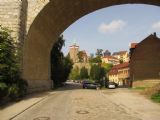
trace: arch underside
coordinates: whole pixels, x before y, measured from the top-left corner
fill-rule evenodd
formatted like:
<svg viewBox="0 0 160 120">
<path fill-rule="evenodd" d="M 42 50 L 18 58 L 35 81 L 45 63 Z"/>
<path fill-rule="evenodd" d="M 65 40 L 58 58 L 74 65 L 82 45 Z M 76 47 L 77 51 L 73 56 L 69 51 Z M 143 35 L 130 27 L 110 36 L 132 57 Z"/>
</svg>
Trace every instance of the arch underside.
<svg viewBox="0 0 160 120">
<path fill-rule="evenodd" d="M 30 89 L 33 91 L 49 89 L 51 88 L 50 65 L 50 52 L 53 45 L 57 39 L 60 34 L 69 26 L 74 22 L 85 15 L 99 9 L 115 5 L 126 4 L 146 4 L 159 6 L 160 5 L 160 1 L 158 0 L 50 0 L 50 1 L 40 12 L 32 24 L 28 33 L 27 38 L 24 42 L 23 53 L 23 63 L 22 67 L 23 69 L 22 73 L 23 73 L 22 77 L 29 82 Z"/>
</svg>

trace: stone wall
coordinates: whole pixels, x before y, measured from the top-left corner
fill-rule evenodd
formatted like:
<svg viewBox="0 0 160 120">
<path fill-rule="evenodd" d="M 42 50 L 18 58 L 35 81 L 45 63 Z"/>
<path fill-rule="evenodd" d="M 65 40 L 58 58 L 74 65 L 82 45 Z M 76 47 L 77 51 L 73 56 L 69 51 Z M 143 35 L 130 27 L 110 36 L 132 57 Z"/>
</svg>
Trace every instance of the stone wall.
<svg viewBox="0 0 160 120">
<path fill-rule="evenodd" d="M 44 7 L 49 1 L 50 0 L 28 0 L 28 10 L 27 25 L 27 31 L 28 31 L 32 23 L 38 14 Z"/>
<path fill-rule="evenodd" d="M 74 63 L 73 68 L 74 68 L 78 67 L 79 69 L 79 71 L 82 67 L 86 67 L 84 68 L 88 69 L 89 74 L 90 72 L 91 67 L 90 63 Z"/>
<path fill-rule="evenodd" d="M 159 83 L 160 83 L 160 79 L 149 79 L 147 80 L 141 80 L 133 81 L 132 87 L 134 88 L 139 87 L 150 87 L 154 86 Z"/>
<path fill-rule="evenodd" d="M 0 25 L 3 25 L 1 26 L 6 27 L 10 29 L 11 31 L 12 29 L 12 37 L 14 37 L 14 40 L 17 42 L 19 38 L 17 37 L 19 37 L 20 21 L 20 16 L 21 4 L 21 0 L 0 0 Z"/>
<path fill-rule="evenodd" d="M 12 29 L 12 36 L 16 42 L 20 42 L 23 46 L 24 39 L 26 38 L 26 35 L 32 23 L 38 14 L 49 1 L 50 0 L 0 0 L 0 25 L 1 25 L 10 29 L 11 31 Z"/>
<path fill-rule="evenodd" d="M 27 80 L 27 81 L 29 85 L 28 91 L 26 92 L 30 93 L 42 91 L 51 90 L 53 87 L 53 81 L 51 80 Z"/>
</svg>

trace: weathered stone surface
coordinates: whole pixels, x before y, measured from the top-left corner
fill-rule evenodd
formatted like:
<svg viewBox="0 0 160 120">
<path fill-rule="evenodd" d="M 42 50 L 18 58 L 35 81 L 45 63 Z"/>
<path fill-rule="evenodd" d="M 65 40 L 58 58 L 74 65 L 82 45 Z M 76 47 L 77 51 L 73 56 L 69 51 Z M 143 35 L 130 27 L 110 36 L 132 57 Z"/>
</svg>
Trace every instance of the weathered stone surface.
<svg viewBox="0 0 160 120">
<path fill-rule="evenodd" d="M 156 79 L 150 79 L 146 80 L 141 80 L 133 81 L 133 85 L 131 86 L 136 87 L 152 87 L 160 83 L 160 80 Z"/>
<path fill-rule="evenodd" d="M 0 0 L 0 24 L 7 26 L 14 31 L 14 36 L 22 42 L 23 46 L 23 73 L 23 78 L 27 80 L 41 80 L 43 85 L 43 80 L 50 80 L 50 52 L 53 45 L 61 33 L 74 22 L 85 15 L 99 9 L 115 5 L 133 3 L 139 3 L 155 5 L 160 6 L 160 0 L 49 0 L 34 0 Z M 28 29 L 29 30 L 28 34 L 26 40 L 25 35 Z M 25 16 L 25 9 L 27 9 L 27 16 Z M 22 3 L 28 3 L 27 7 Z M 24 41 L 19 39 L 25 39 Z M 27 25 L 25 23 L 26 21 Z M 35 85 L 36 87 L 36 82 Z"/>
<path fill-rule="evenodd" d="M 20 3 L 21 4 L 20 0 L 0 0 L 0 25 L 4 25 L 2 26 L 7 27 L 12 30 L 12 38 L 13 36 L 16 41 L 18 40 L 19 30 L 19 26 L 20 18 L 19 20 L 20 14 L 20 12 L 19 12 L 21 8 L 21 7 Z"/>
</svg>

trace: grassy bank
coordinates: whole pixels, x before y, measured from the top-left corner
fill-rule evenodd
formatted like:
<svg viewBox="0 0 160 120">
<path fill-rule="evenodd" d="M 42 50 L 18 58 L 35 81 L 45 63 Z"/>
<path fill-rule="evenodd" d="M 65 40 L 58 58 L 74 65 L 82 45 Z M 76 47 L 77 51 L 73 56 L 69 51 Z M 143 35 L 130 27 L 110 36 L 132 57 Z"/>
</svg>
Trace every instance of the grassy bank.
<svg viewBox="0 0 160 120">
<path fill-rule="evenodd" d="M 157 94 L 153 94 L 151 97 L 152 100 L 156 102 L 160 103 L 160 93 L 156 93 Z"/>
<path fill-rule="evenodd" d="M 150 88 L 145 89 L 143 93 L 149 97 L 155 102 L 156 102 L 160 103 L 160 84 L 158 84 Z"/>
</svg>

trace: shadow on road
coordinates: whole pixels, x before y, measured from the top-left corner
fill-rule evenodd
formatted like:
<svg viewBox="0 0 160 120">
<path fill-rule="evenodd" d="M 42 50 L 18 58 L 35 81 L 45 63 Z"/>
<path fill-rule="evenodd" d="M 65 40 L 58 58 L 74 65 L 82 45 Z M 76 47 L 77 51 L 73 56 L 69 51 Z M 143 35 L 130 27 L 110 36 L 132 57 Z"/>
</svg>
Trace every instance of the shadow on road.
<svg viewBox="0 0 160 120">
<path fill-rule="evenodd" d="M 55 90 L 56 91 L 62 91 L 73 90 L 77 90 L 82 89 L 82 84 L 78 83 L 68 82 L 66 82 L 63 87 L 61 87 Z"/>
</svg>

